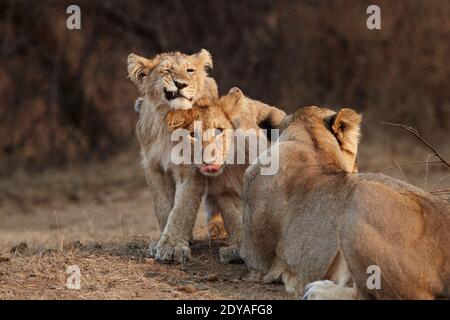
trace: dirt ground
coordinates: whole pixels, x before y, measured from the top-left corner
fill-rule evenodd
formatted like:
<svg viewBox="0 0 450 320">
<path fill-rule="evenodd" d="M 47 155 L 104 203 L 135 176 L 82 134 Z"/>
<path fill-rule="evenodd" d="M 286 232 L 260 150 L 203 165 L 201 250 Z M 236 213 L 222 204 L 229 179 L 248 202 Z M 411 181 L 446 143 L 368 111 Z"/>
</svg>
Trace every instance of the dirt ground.
<svg viewBox="0 0 450 320">
<path fill-rule="evenodd" d="M 225 245 L 223 240 L 209 241 L 202 214 L 199 214 L 194 233 L 194 242 L 191 247 L 193 260 L 183 265 L 161 265 L 146 255 L 146 248 L 150 240 L 158 239 L 159 233 L 157 222 L 151 210 L 151 204 L 145 181 L 136 159 L 125 155 L 103 165 L 97 164 L 46 172 L 35 176 L 20 173 L 0 181 L 1 200 L 0 213 L 0 299 L 286 299 L 290 298 L 281 285 L 264 285 L 240 281 L 247 273 L 244 264 L 220 264 L 218 256 L 219 247 Z M 66 284 L 68 277 L 67 266 L 78 265 L 81 272 L 81 290 L 68 290 Z"/>
<path fill-rule="evenodd" d="M 0 180 L 0 299 L 289 299 L 294 298 L 285 292 L 283 286 L 278 284 L 266 285 L 245 282 L 241 279 L 248 273 L 243 264 L 221 264 L 218 260 L 218 248 L 225 243 L 221 240 L 209 240 L 201 212 L 196 223 L 192 253 L 193 260 L 183 265 L 161 265 L 146 255 L 146 248 L 150 240 L 158 239 L 159 234 L 157 222 L 152 212 L 147 188 L 136 154 L 132 152 L 123 154 L 107 162 L 101 163 L 91 163 L 33 174 L 18 172 Z M 450 189 L 450 172 L 441 165 L 404 166 L 401 171 L 395 162 L 402 164 L 412 160 L 427 160 L 429 152 L 419 147 L 406 147 L 400 144 L 385 146 L 381 140 L 379 148 L 361 149 L 359 162 L 361 171 L 380 171 L 410 182 L 429 190 Z M 81 290 L 71 290 L 67 288 L 67 266 L 78 265 L 81 272 Z M 449 193 L 441 195 L 448 198 Z"/>
</svg>

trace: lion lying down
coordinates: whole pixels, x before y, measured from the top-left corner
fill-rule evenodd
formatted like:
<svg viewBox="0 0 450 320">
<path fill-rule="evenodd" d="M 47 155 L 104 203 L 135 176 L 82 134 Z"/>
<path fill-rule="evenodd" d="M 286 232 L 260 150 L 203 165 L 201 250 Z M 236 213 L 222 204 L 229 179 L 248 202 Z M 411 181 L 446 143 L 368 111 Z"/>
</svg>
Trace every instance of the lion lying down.
<svg viewBox="0 0 450 320">
<path fill-rule="evenodd" d="M 352 110 L 344 108 L 337 114 L 330 110 L 316 107 L 309 107 L 300 110 L 286 118 L 280 126 L 283 130 L 279 140 L 280 171 L 275 176 L 258 176 L 260 164 L 253 165 L 247 170 L 244 183 L 244 201 L 243 234 L 241 256 L 252 272 L 252 276 L 267 282 L 282 280 L 288 290 L 308 299 L 436 299 L 450 297 L 450 204 L 414 186 L 380 174 L 354 174 L 361 117 Z M 379 266 L 382 288 L 370 290 L 366 284 L 370 275 L 367 271 L 369 266 Z"/>
</svg>

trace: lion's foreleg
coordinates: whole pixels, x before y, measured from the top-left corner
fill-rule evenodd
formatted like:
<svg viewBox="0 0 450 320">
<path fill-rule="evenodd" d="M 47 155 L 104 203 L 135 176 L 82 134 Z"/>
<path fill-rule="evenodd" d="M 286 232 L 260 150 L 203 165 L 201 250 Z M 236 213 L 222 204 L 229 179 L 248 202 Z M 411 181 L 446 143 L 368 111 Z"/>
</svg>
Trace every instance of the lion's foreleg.
<svg viewBox="0 0 450 320">
<path fill-rule="evenodd" d="M 220 199 L 220 203 L 218 203 L 218 207 L 219 211 L 222 215 L 224 222 L 225 227 L 229 235 L 229 245 L 239 246 L 241 240 L 242 228 L 242 213 L 243 209 L 242 202 L 241 198 L 237 195 L 233 196 L 226 196 Z"/>
<path fill-rule="evenodd" d="M 169 176 L 158 170 L 148 170 L 146 173 L 146 177 L 152 199 L 154 212 L 158 221 L 161 233 L 164 230 L 170 213 L 174 205 L 175 188 L 175 184 L 173 178 Z"/>
<path fill-rule="evenodd" d="M 241 196 L 232 194 L 230 195 L 222 195 L 217 202 L 218 208 L 222 215 L 224 222 L 225 228 L 229 236 L 228 242 L 229 246 L 220 249 L 220 260 L 223 262 L 237 262 L 241 260 L 239 253 L 242 231 L 242 220 L 243 206 Z"/>
<path fill-rule="evenodd" d="M 175 183 L 172 176 L 164 174 L 164 173 L 156 168 L 146 169 L 145 175 L 152 200 L 154 213 L 157 219 L 161 234 L 165 228 L 170 212 L 173 208 L 175 192 Z M 158 241 L 152 240 L 149 244 L 149 254 L 151 257 L 155 257 L 157 250 L 157 245 Z"/>
<path fill-rule="evenodd" d="M 173 260 L 179 262 L 183 262 L 189 259 L 191 255 L 188 242 L 191 237 L 193 228 L 198 210 L 205 190 L 204 178 L 194 173 L 177 179 L 174 203 L 172 210 L 170 211 L 166 226 L 156 248 L 156 260 L 163 262 L 169 262 Z"/>
</svg>

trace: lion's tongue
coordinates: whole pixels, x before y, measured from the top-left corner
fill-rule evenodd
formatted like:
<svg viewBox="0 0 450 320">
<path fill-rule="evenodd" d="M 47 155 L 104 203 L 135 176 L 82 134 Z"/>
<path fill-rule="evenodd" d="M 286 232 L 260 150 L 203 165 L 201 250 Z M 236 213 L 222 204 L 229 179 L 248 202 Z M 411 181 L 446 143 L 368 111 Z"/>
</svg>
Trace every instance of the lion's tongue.
<svg viewBox="0 0 450 320">
<path fill-rule="evenodd" d="M 219 171 L 221 166 L 216 164 L 205 164 L 200 167 L 200 171 L 203 173 L 214 173 L 218 171 Z"/>
</svg>

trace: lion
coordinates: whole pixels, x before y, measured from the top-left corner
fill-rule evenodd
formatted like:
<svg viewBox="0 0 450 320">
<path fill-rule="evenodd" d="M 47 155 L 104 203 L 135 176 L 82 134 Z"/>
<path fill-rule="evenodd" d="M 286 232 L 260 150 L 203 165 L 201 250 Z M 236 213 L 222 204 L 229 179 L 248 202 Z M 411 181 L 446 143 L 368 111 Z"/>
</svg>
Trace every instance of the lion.
<svg viewBox="0 0 450 320">
<path fill-rule="evenodd" d="M 332 110 L 315 107 L 306 107 L 287 117 L 280 126 L 282 131 L 279 141 L 280 170 L 276 176 L 262 176 L 257 174 L 260 164 L 256 163 L 247 169 L 244 180 L 244 197 L 243 236 L 240 255 L 251 271 L 249 280 L 261 280 L 266 282 L 283 281 L 288 291 L 306 299 L 437 299 L 450 297 L 450 204 L 412 185 L 380 174 L 356 173 L 356 159 L 360 130 L 361 116 L 351 109 L 345 108 L 336 113 Z M 367 286 L 371 268 L 379 270 L 380 288 Z"/>
<path fill-rule="evenodd" d="M 188 55 L 178 52 L 162 53 L 150 59 L 131 53 L 128 57 L 128 75 L 131 81 L 137 86 L 139 91 L 143 98 L 147 98 L 147 102 L 155 106 L 163 104 L 168 104 L 171 109 L 190 109 L 194 103 L 203 97 L 211 99 L 218 99 L 218 89 L 215 80 L 207 75 L 207 70 L 213 68 L 212 56 L 207 50 L 203 49 L 199 52 L 192 55 Z M 140 111 L 142 101 L 137 108 L 135 104 L 136 111 Z"/>
<path fill-rule="evenodd" d="M 232 129 L 251 130 L 258 136 L 260 127 L 275 129 L 285 116 L 284 111 L 255 100 L 246 97 L 240 89 L 235 87 L 217 101 L 203 101 L 204 105 L 199 105 L 189 110 L 178 110 L 169 112 L 166 120 L 171 130 L 182 129 L 188 130 L 192 144 L 201 139 L 202 150 L 215 149 L 210 154 L 204 152 L 201 161 L 195 164 L 201 174 L 206 176 L 206 188 L 205 197 L 206 211 L 208 215 L 218 212 L 222 215 L 229 246 L 220 249 L 220 261 L 225 262 L 240 262 L 239 252 L 242 229 L 241 225 L 243 209 L 242 196 L 243 179 L 245 171 L 250 164 L 248 156 L 242 164 L 226 163 L 230 152 L 236 153 L 231 159 L 237 159 L 237 152 L 243 152 L 247 155 L 247 144 L 242 149 L 229 147 L 237 145 L 239 132 Z M 195 122 L 201 121 L 203 132 L 196 132 Z M 211 134 L 204 133 L 211 130 Z M 260 138 L 268 140 L 266 136 Z M 191 150 L 195 150 L 195 145 Z M 257 152 L 265 151 L 261 149 Z"/>
<path fill-rule="evenodd" d="M 142 164 L 153 202 L 153 206 L 161 232 L 160 240 L 155 244 L 150 244 L 150 252 L 159 262 L 183 262 L 191 258 L 191 254 L 188 242 L 192 235 L 192 230 L 205 188 L 205 178 L 190 166 L 172 164 L 170 156 L 172 148 L 176 144 L 170 140 L 170 132 L 165 122 L 165 117 L 170 110 L 189 109 L 200 99 L 218 99 L 218 92 L 215 80 L 207 76 L 207 70 L 213 66 L 211 54 L 203 49 L 196 54 L 188 55 L 178 52 L 160 54 L 150 59 L 134 54 L 128 55 L 128 75 L 132 82 L 137 86 L 142 97 L 139 107 L 139 118 L 136 128 L 136 134 L 140 145 Z"/>
</svg>

